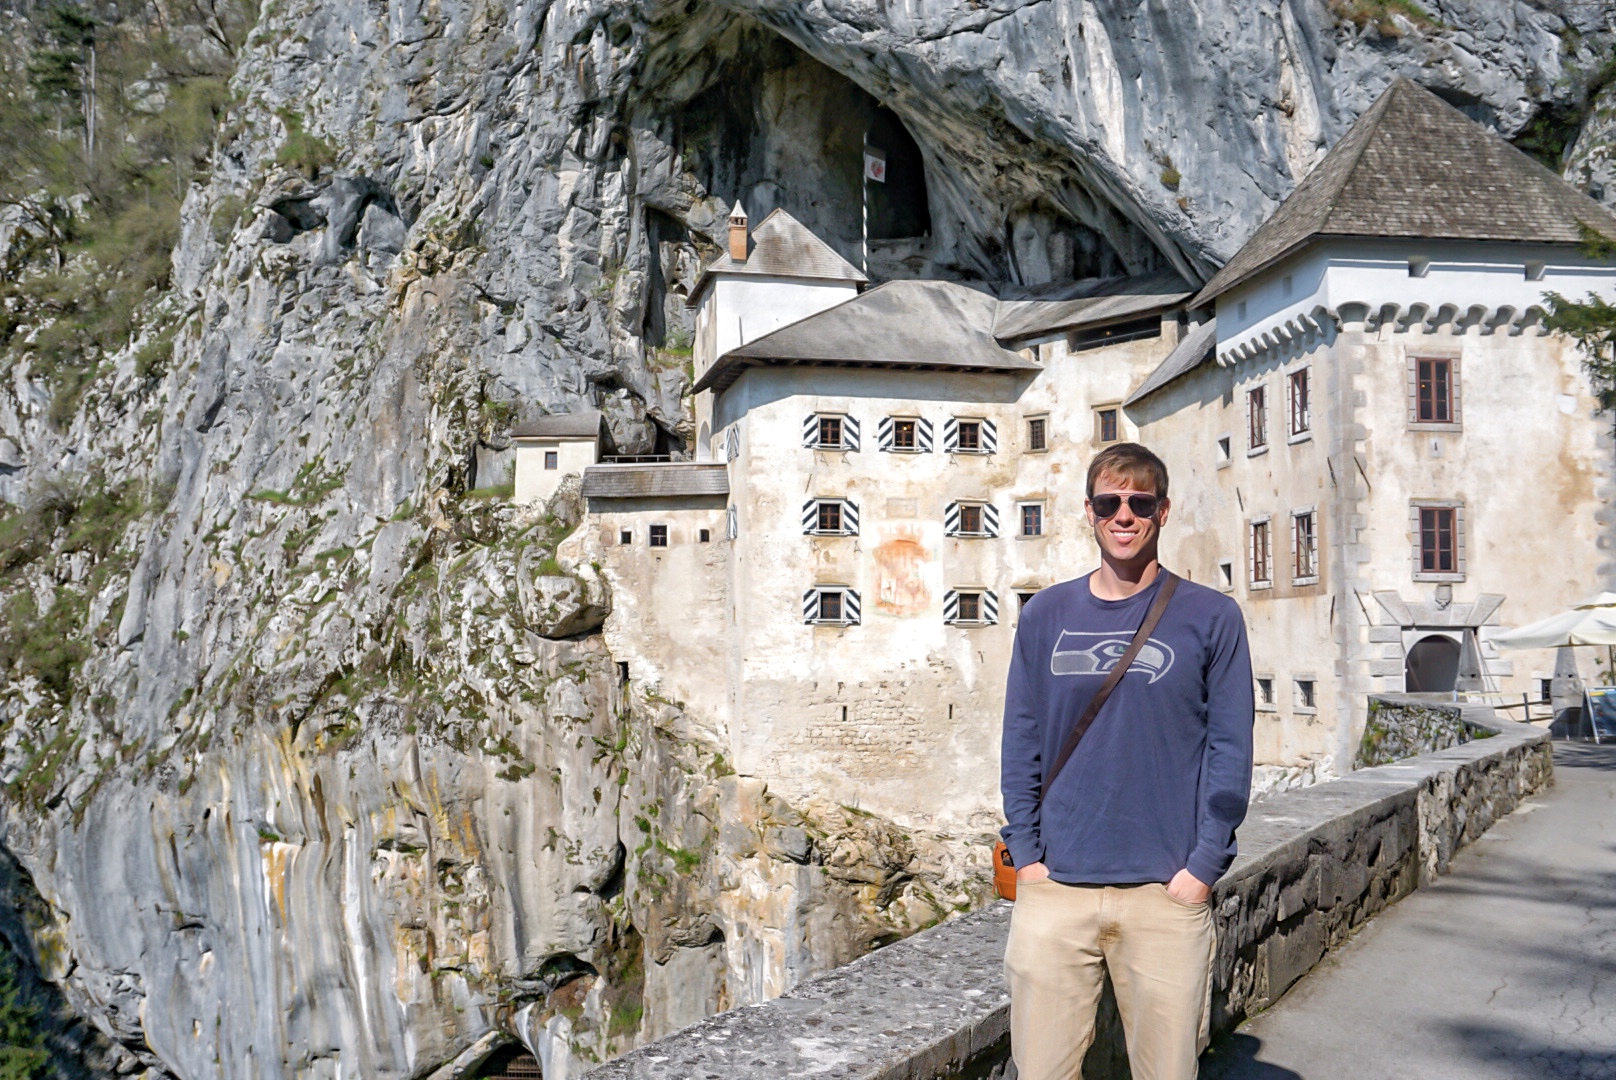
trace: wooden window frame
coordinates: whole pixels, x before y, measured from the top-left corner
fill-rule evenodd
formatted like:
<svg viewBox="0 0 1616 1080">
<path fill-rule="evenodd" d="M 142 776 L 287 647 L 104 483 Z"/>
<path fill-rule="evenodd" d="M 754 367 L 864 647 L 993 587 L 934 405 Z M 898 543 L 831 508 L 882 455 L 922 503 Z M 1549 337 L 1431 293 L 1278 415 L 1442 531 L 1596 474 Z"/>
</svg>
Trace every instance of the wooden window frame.
<svg viewBox="0 0 1616 1080">
<path fill-rule="evenodd" d="M 1026 418 L 1027 444 L 1027 453 L 1047 453 L 1049 448 L 1048 431 L 1048 416 L 1043 415 Z"/>
<path fill-rule="evenodd" d="M 1094 408 L 1094 442 L 1098 445 L 1106 445 L 1122 440 L 1121 411 L 1121 402 L 1097 404 Z M 1106 418 L 1109 414 L 1113 430 L 1111 437 L 1107 438 L 1105 434 Z"/>
<path fill-rule="evenodd" d="M 1273 584 L 1272 525 L 1271 517 L 1252 518 L 1248 523 L 1247 534 L 1248 580 L 1249 587 L 1254 590 L 1271 588 Z M 1259 569 L 1265 571 L 1265 575 L 1259 575 Z M 1259 551 L 1259 537 L 1261 542 Z"/>
<path fill-rule="evenodd" d="M 1459 352 L 1428 348 L 1409 353 L 1407 361 L 1408 385 L 1408 430 L 1452 433 L 1463 430 L 1462 366 Z M 1421 415 L 1421 364 L 1438 363 L 1446 365 L 1447 373 L 1445 402 L 1449 416 L 1447 420 L 1424 419 Z"/>
<path fill-rule="evenodd" d="M 845 417 L 838 415 L 817 415 L 818 437 L 815 445 L 816 449 L 841 450 L 846 448 L 845 433 Z M 826 433 L 830 425 L 835 425 L 836 438 L 832 440 L 826 439 Z"/>
<path fill-rule="evenodd" d="M 1246 390 L 1247 434 L 1248 438 L 1247 455 L 1251 456 L 1267 452 L 1269 445 L 1268 437 L 1266 385 L 1260 384 Z"/>
<path fill-rule="evenodd" d="M 830 499 L 818 500 L 816 511 L 817 516 L 815 532 L 823 534 L 841 534 L 844 530 L 844 517 L 842 503 L 838 500 Z"/>
<path fill-rule="evenodd" d="M 918 418 L 894 418 L 892 448 L 894 452 L 910 453 L 918 452 Z M 905 444 L 902 433 L 907 429 L 907 444 Z"/>
<path fill-rule="evenodd" d="M 544 450 L 543 467 L 545 471 L 556 471 L 559 467 L 559 452 L 556 450 Z"/>
<path fill-rule="evenodd" d="M 653 523 L 648 526 L 648 547 L 661 548 L 669 548 L 669 527 L 662 523 Z"/>
<path fill-rule="evenodd" d="M 1466 509 L 1462 501 L 1449 499 L 1416 499 L 1410 501 L 1410 527 L 1412 543 L 1412 579 L 1416 581 L 1443 582 L 1458 582 L 1466 580 Z M 1426 570 L 1424 557 L 1427 512 L 1434 517 L 1444 511 L 1451 513 L 1449 520 L 1449 532 L 1453 557 L 1453 570 Z M 1440 524 L 1435 527 L 1440 534 Z"/>
<path fill-rule="evenodd" d="M 964 537 L 983 537 L 988 535 L 985 526 L 983 504 L 976 502 L 967 502 L 961 501 L 958 506 L 960 521 L 957 535 Z M 974 528 L 968 523 L 968 519 L 974 515 Z"/>
<path fill-rule="evenodd" d="M 1045 535 L 1044 527 L 1046 516 L 1044 512 L 1045 507 L 1043 501 L 1026 501 L 1017 504 L 1017 537 L 1028 539 L 1040 538 Z M 1036 529 L 1030 532 L 1027 527 L 1029 510 L 1037 515 Z"/>
<path fill-rule="evenodd" d="M 1311 390 L 1310 367 L 1305 365 L 1288 373 L 1286 377 L 1288 441 L 1294 443 L 1311 438 Z"/>
<path fill-rule="evenodd" d="M 1315 507 L 1306 507 L 1291 510 L 1292 584 L 1297 585 L 1316 584 L 1320 579 L 1317 511 Z M 1302 524 L 1305 520 L 1309 526 L 1306 535 L 1308 543 L 1306 566 L 1304 571 Z"/>
<path fill-rule="evenodd" d="M 982 421 L 978 419 L 962 419 L 957 421 L 954 448 L 955 453 L 979 454 L 984 453 L 982 441 Z M 970 445 L 967 445 L 966 430 L 971 432 Z"/>
</svg>

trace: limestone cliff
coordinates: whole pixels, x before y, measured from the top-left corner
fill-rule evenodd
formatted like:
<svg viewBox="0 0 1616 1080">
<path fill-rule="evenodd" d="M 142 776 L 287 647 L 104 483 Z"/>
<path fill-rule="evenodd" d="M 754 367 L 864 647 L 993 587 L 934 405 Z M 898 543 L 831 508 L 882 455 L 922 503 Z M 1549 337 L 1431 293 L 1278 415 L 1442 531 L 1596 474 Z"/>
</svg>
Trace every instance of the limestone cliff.
<svg viewBox="0 0 1616 1080">
<path fill-rule="evenodd" d="M 1513 134 L 1545 108 L 1582 109 L 1571 67 L 1592 68 L 1602 43 L 1598 5 L 1350 0 L 1128 4 L 1082 1 L 507 0 L 268 0 L 240 55 L 205 179 L 187 191 L 169 289 L 145 296 L 130 346 L 107 354 L 69 395 L 36 360 L 41 323 L 14 336 L 0 393 L 0 601 L 6 617 L 0 751 L 9 918 L 0 931 L 92 1030 L 61 1017 L 64 1075 L 78 1068 L 183 1077 L 419 1077 L 518 1037 L 539 1053 L 552 1080 L 718 1008 L 764 1000 L 795 981 L 982 899 L 974 837 L 918 836 L 842 806 L 784 804 L 724 762 L 724 733 L 636 682 L 595 634 L 612 600 L 593 567 L 558 563 L 555 546 L 578 522 L 575 496 L 524 512 L 504 506 L 511 427 L 539 413 L 600 405 L 618 453 L 683 452 L 689 328 L 683 300 L 737 197 L 755 218 L 780 205 L 856 259 L 860 141 L 867 132 L 888 151 L 892 180 L 871 203 L 873 271 L 1032 282 L 1168 265 L 1200 277 L 1233 250 L 1390 79 L 1408 73 Z M 0 242 L 10 246 L 32 226 L 0 216 Z"/>
</svg>

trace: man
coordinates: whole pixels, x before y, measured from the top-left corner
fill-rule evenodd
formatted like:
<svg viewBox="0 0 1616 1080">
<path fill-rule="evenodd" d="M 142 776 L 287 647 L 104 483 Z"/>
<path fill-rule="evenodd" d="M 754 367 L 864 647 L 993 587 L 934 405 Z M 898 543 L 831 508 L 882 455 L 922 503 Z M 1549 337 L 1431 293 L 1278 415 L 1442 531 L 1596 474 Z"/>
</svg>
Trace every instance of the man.
<svg viewBox="0 0 1616 1080">
<path fill-rule="evenodd" d="M 1214 943 L 1210 890 L 1235 857 L 1234 833 L 1247 811 L 1252 763 L 1253 689 L 1245 627 L 1236 603 L 1216 591 L 1180 580 L 1152 633 L 1041 800 L 1044 771 L 1140 626 L 1167 576 L 1158 563 L 1159 534 L 1169 515 L 1167 468 L 1156 455 L 1139 444 L 1121 443 L 1101 451 L 1088 468 L 1086 511 L 1101 553 L 1099 569 L 1039 592 L 1022 611 L 1008 680 L 1002 750 L 1003 836 L 1016 867 L 1017 893 L 1005 963 L 1011 998 L 1012 1053 L 1021 1080 L 1077 1080 L 1092 1033 L 1105 970 L 1112 976 L 1135 1080 L 1192 1080 L 1205 1044 L 1210 966 Z"/>
</svg>

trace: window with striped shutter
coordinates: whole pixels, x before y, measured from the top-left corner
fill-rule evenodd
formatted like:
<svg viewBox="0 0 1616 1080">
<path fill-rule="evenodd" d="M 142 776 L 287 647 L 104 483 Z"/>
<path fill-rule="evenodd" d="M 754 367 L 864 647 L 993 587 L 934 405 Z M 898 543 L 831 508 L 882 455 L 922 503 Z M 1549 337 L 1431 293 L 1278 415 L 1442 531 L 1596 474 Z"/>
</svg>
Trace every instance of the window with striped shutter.
<svg viewBox="0 0 1616 1080">
<path fill-rule="evenodd" d="M 886 416 L 878 424 L 878 447 L 883 452 L 910 453 L 930 453 L 933 449 L 933 430 L 930 422 L 922 418 Z"/>
<path fill-rule="evenodd" d="M 738 458 L 740 450 L 740 439 L 738 426 L 732 426 L 725 435 L 725 460 L 730 463 Z"/>
<path fill-rule="evenodd" d="M 857 419 L 847 414 L 815 413 L 805 417 L 803 429 L 803 444 L 805 448 L 836 451 L 858 451 L 860 444 L 860 429 Z"/>
<path fill-rule="evenodd" d="M 996 625 L 998 621 L 998 601 L 995 593 L 987 590 L 947 590 L 944 597 L 944 622 L 951 625 Z"/>
<path fill-rule="evenodd" d="M 957 537 L 981 537 L 994 538 L 999 536 L 1000 522 L 998 509 L 991 503 L 963 502 L 952 502 L 945 509 L 945 535 Z"/>
<path fill-rule="evenodd" d="M 726 508 L 725 538 L 732 541 L 738 537 L 738 511 L 736 506 L 731 505 Z"/>
<path fill-rule="evenodd" d="M 838 625 L 856 625 L 860 623 L 860 599 L 857 590 L 838 586 L 814 586 L 803 594 L 803 621 L 807 624 Z"/>
<path fill-rule="evenodd" d="M 944 450 L 949 453 L 970 454 L 991 454 L 997 451 L 997 431 L 994 422 L 986 419 L 951 417 L 944 423 Z"/>
<path fill-rule="evenodd" d="M 807 500 L 802 507 L 802 524 L 804 534 L 821 535 L 857 535 L 859 531 L 859 512 L 857 504 L 848 499 L 821 498 Z"/>
</svg>

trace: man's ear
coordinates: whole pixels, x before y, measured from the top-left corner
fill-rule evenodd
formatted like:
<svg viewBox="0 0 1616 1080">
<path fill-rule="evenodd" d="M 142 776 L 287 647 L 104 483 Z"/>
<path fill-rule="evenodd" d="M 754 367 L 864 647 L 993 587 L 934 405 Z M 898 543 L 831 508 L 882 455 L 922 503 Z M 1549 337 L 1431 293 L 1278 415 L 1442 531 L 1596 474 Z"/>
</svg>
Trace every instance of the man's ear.
<svg viewBox="0 0 1616 1080">
<path fill-rule="evenodd" d="M 1167 498 L 1162 498 L 1158 507 L 1157 520 L 1158 529 L 1166 524 L 1171 507 L 1171 501 Z"/>
</svg>

